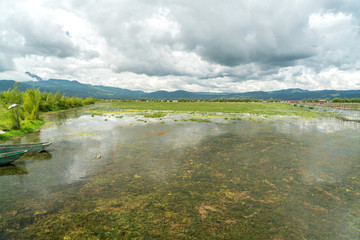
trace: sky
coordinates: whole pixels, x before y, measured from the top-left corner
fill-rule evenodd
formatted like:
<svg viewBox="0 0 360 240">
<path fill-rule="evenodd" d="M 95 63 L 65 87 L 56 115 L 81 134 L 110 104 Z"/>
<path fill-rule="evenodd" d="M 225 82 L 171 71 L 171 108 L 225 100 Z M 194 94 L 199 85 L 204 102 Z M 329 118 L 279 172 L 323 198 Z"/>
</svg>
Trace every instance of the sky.
<svg viewBox="0 0 360 240">
<path fill-rule="evenodd" d="M 29 72 L 45 79 L 52 78 L 74 80 L 87 84 L 111 86 L 148 92 L 163 90 L 171 91 L 182 90 L 197 92 L 232 92 L 269 91 L 292 88 L 300 88 L 310 90 L 332 89 L 339 90 L 360 89 L 360 0 L 354 0 L 192 0 L 56 0 L 0 0 L 0 79 L 22 81 L 36 80 L 24 73 Z"/>
</svg>

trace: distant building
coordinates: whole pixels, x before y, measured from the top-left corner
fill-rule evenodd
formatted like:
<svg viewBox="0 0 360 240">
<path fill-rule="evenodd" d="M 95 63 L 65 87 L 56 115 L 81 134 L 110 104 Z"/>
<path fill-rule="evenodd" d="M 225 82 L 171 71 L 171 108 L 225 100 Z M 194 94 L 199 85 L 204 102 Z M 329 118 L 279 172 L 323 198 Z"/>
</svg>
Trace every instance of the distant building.
<svg viewBox="0 0 360 240">
<path fill-rule="evenodd" d="M 297 100 L 290 100 L 290 103 L 297 104 L 299 104 L 299 101 Z"/>
<path fill-rule="evenodd" d="M 328 101 L 326 100 L 319 100 L 318 104 L 321 105 L 327 105 L 328 103 Z"/>
</svg>

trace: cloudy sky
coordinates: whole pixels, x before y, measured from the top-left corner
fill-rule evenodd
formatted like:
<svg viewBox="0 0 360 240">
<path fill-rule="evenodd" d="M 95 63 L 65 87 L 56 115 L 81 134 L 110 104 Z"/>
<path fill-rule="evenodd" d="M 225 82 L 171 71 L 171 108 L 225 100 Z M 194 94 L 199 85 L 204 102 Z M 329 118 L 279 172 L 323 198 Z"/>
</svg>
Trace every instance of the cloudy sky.
<svg viewBox="0 0 360 240">
<path fill-rule="evenodd" d="M 312 90 L 329 89 L 360 89 L 360 0 L 354 0 L 196 0 L 75 0 L 0 0 L 0 79 L 10 79 L 20 81 L 34 80 L 25 74 L 26 70 L 44 79 L 55 78 L 77 80 L 83 83 L 112 86 L 135 90 L 151 91 L 162 90 L 172 91 L 176 90 L 224 92 L 268 91 L 290 88 L 299 88 Z"/>
</svg>

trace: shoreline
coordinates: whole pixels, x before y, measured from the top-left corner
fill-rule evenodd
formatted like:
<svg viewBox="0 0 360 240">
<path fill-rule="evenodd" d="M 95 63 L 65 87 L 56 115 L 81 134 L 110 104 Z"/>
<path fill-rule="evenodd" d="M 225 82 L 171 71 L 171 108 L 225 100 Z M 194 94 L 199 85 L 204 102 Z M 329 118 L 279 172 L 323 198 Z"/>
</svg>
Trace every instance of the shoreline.
<svg viewBox="0 0 360 240">
<path fill-rule="evenodd" d="M 41 128 L 46 122 L 43 120 L 38 120 L 36 121 L 31 121 L 20 129 L 16 130 L 11 130 L 7 132 L 3 131 L 2 132 L 4 133 L 0 133 L 0 141 L 4 140 L 8 140 L 15 137 L 20 136 L 27 133 L 36 131 L 37 130 Z"/>
</svg>

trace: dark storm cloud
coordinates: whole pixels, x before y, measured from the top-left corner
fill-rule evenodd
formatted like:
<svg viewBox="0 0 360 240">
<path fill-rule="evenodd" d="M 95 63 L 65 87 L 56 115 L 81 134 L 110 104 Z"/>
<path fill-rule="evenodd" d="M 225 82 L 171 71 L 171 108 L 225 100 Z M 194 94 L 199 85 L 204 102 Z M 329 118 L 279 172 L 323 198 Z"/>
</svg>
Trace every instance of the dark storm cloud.
<svg viewBox="0 0 360 240">
<path fill-rule="evenodd" d="M 316 53 L 312 44 L 314 35 L 308 28 L 308 16 L 312 13 L 312 9 L 306 1 L 302 3 L 283 1 L 267 1 L 260 4 L 250 1 L 228 1 L 225 3 L 221 1 L 206 1 L 207 7 L 201 7 L 198 0 L 196 3 L 185 1 L 181 1 L 177 3 L 183 7 L 174 7 L 173 11 L 177 20 L 181 26 L 181 34 L 180 38 L 188 50 L 198 52 L 205 60 L 227 66 L 234 66 L 254 62 L 267 63 L 285 65 L 291 65 L 294 61 L 312 56 Z"/>
<path fill-rule="evenodd" d="M 79 1 L 74 1 L 74 6 L 88 15 L 88 19 L 98 26 L 99 31 L 109 44 L 117 49 L 128 60 L 113 69 L 118 72 L 129 71 L 136 73 L 142 73 L 152 76 L 174 75 L 189 74 L 175 65 L 178 60 L 171 53 L 175 51 L 181 51 L 195 53 L 210 64 L 217 64 L 227 67 L 233 67 L 250 63 L 266 64 L 276 66 L 291 66 L 298 60 L 305 59 L 315 55 L 314 41 L 315 35 L 308 27 L 308 16 L 314 12 L 319 4 L 308 1 L 294 2 L 273 0 L 260 3 L 252 1 L 169 1 L 160 1 L 150 4 L 146 1 L 137 0 L 130 2 L 105 1 L 99 10 L 95 2 L 84 3 Z"/>
</svg>

